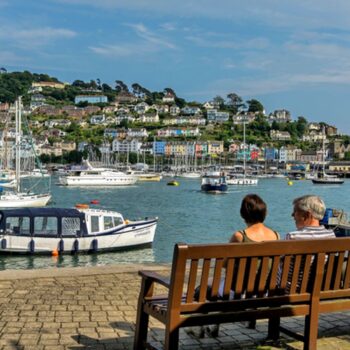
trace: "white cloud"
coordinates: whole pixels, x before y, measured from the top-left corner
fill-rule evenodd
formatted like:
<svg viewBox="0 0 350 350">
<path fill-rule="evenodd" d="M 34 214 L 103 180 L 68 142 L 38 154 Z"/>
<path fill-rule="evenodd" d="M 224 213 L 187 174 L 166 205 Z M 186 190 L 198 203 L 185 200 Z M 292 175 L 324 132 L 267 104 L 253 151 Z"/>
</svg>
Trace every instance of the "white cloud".
<svg viewBox="0 0 350 350">
<path fill-rule="evenodd" d="M 142 39 L 132 43 L 130 41 L 126 43 L 108 44 L 103 44 L 99 46 L 90 46 L 89 48 L 94 52 L 101 55 L 113 57 L 123 57 L 130 56 L 141 57 L 142 55 L 149 54 L 160 51 L 166 49 L 175 50 L 177 49 L 176 45 L 155 33 L 149 30 L 146 26 L 141 23 L 136 24 L 126 24 L 127 27 L 132 28 L 135 33 L 139 39 Z"/>
<path fill-rule="evenodd" d="M 59 39 L 69 39 L 74 37 L 78 34 L 72 30 L 61 28 L 44 27 L 38 28 L 20 28 L 5 26 L 7 27 L 0 27 L 0 39 L 4 40 L 9 41 L 11 45 L 16 45 L 22 48 L 29 48 L 36 47 L 48 44 L 52 41 Z"/>
</svg>

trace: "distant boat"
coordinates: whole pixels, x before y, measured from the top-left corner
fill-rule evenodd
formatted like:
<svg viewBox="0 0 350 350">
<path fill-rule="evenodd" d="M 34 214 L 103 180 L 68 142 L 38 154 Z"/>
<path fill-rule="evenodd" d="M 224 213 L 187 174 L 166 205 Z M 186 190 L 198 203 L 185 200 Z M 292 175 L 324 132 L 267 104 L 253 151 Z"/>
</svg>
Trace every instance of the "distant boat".
<svg viewBox="0 0 350 350">
<path fill-rule="evenodd" d="M 192 179 L 197 179 L 201 177 L 201 174 L 198 172 L 194 172 L 186 171 L 182 173 L 179 173 L 178 176 L 180 177 Z"/>
<path fill-rule="evenodd" d="M 58 254 L 68 253 L 95 252 L 150 246 L 154 239 L 158 218 L 147 218 L 137 221 L 125 220 L 121 214 L 117 212 L 97 209 L 91 209 L 86 205 L 76 205 L 80 208 L 29 208 L 0 210 L 0 229 L 2 233 L 0 243 L 0 253 L 45 254 L 50 254 L 54 252 Z"/>
<path fill-rule="evenodd" d="M 16 160 L 15 179 L 14 183 L 10 183 L 10 187 L 14 187 L 12 191 L 8 191 L 1 193 L 0 198 L 0 208 L 39 207 L 47 205 L 51 198 L 51 193 L 35 193 L 31 191 L 23 191 L 21 184 L 21 137 L 22 131 L 21 126 L 22 106 L 21 97 L 19 97 L 15 104 L 16 108 L 15 118 L 16 126 Z"/>
<path fill-rule="evenodd" d="M 223 193 L 227 191 L 228 187 L 226 182 L 226 178 L 223 172 L 216 170 L 210 170 L 202 177 L 201 190 L 205 192 L 212 193 Z"/>
<path fill-rule="evenodd" d="M 122 186 L 131 185 L 135 184 L 138 179 L 136 175 L 131 174 L 127 174 L 123 172 L 109 169 L 107 168 L 96 168 L 92 167 L 88 160 L 85 160 L 86 168 L 81 169 L 71 172 L 67 175 L 59 177 L 59 181 L 61 185 L 70 186 Z"/>
<path fill-rule="evenodd" d="M 323 134 L 324 136 L 322 142 L 322 173 L 320 174 L 316 177 L 311 180 L 315 184 L 334 184 L 336 185 L 343 184 L 345 180 L 334 175 L 332 175 L 326 174 L 325 169 L 325 132 L 323 127 Z"/>
<path fill-rule="evenodd" d="M 243 147 L 244 145 L 243 154 L 243 178 L 233 177 L 235 176 L 229 176 L 226 181 L 228 185 L 240 185 L 244 186 L 249 185 L 258 185 L 258 178 L 256 177 L 247 177 L 246 174 L 246 151 L 245 147 L 246 143 L 246 134 L 245 121 L 243 121 Z"/>
<path fill-rule="evenodd" d="M 232 177 L 228 177 L 226 180 L 227 184 L 230 185 L 257 185 L 258 183 L 258 179 L 256 178 L 243 177 L 243 178 Z"/>
<path fill-rule="evenodd" d="M 139 181 L 144 181 L 157 182 L 161 180 L 163 176 L 157 173 L 151 173 L 140 171 L 135 171 L 131 173 L 137 177 Z"/>
</svg>

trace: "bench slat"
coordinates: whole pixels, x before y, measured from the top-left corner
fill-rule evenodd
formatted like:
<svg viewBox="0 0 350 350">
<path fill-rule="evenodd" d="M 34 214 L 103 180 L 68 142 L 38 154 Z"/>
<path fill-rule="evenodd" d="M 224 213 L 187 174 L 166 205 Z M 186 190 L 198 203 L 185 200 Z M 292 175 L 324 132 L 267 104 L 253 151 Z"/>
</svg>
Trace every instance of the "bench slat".
<svg viewBox="0 0 350 350">
<path fill-rule="evenodd" d="M 225 281 L 223 294 L 223 298 L 224 300 L 228 300 L 230 296 L 230 292 L 232 287 L 232 280 L 234 272 L 235 261 L 236 260 L 232 258 L 227 260 L 226 268 Z"/>
<path fill-rule="evenodd" d="M 300 269 L 302 256 L 300 255 L 296 255 L 293 263 L 292 272 L 292 278 L 290 282 L 290 293 L 295 293 L 297 289 L 299 283 Z"/>
<path fill-rule="evenodd" d="M 191 259 L 191 263 L 189 277 L 187 292 L 186 301 L 188 303 L 193 302 L 194 298 L 195 291 L 196 285 L 197 274 L 198 266 L 198 260 L 196 259 L 192 260 Z"/>
<path fill-rule="evenodd" d="M 345 289 L 349 288 L 350 276 L 350 257 L 347 258 L 347 263 L 345 275 L 343 286 L 344 290 Z"/>
<path fill-rule="evenodd" d="M 306 292 L 309 280 L 311 273 L 312 258 L 314 258 L 310 255 L 305 256 L 304 265 L 302 279 L 300 289 L 301 293 Z M 306 277 L 307 276 L 309 277 Z"/>
<path fill-rule="evenodd" d="M 244 286 L 243 286 L 245 275 L 246 266 L 247 262 L 247 258 L 240 258 L 238 261 L 238 270 L 236 280 L 234 284 L 235 285 L 233 291 L 234 289 L 234 298 L 236 299 L 240 299 L 243 291 L 244 291 Z"/>
<path fill-rule="evenodd" d="M 200 284 L 200 291 L 198 300 L 203 303 L 206 299 L 208 287 L 208 282 L 210 267 L 211 259 L 204 259 L 203 263 L 201 279 Z"/>
<path fill-rule="evenodd" d="M 333 272 L 335 256 L 334 254 L 329 254 L 328 259 L 326 266 L 326 276 L 324 280 L 324 285 L 322 289 L 325 290 L 330 290 L 331 286 L 331 280 Z"/>
<path fill-rule="evenodd" d="M 264 257 L 261 264 L 262 264 L 260 272 L 259 279 L 256 292 L 255 293 L 258 297 L 262 297 L 264 295 L 267 288 L 266 287 L 268 280 L 269 270 L 270 262 L 270 258 L 268 257 Z"/>
<path fill-rule="evenodd" d="M 335 278 L 334 282 L 333 289 L 339 289 L 341 285 L 341 279 L 343 266 L 344 258 L 344 252 L 340 252 L 342 253 L 339 253 L 337 261 L 337 270 L 336 268 Z"/>
<path fill-rule="evenodd" d="M 223 266 L 223 259 L 216 259 L 214 274 L 212 284 L 211 293 L 211 297 L 214 298 L 218 296 L 219 286 L 220 286 L 222 270 Z"/>
<path fill-rule="evenodd" d="M 255 257 L 250 259 L 250 263 L 248 275 L 248 279 L 246 289 L 246 297 L 250 297 L 255 294 L 254 291 L 255 284 L 257 276 L 258 264 L 259 263 L 258 258 Z"/>
<path fill-rule="evenodd" d="M 269 287 L 268 285 L 269 294 L 270 296 L 274 296 L 276 294 L 276 290 L 277 290 L 279 276 L 280 262 L 281 261 L 280 256 L 274 256 L 273 259 L 271 271 L 270 276 Z"/>
</svg>

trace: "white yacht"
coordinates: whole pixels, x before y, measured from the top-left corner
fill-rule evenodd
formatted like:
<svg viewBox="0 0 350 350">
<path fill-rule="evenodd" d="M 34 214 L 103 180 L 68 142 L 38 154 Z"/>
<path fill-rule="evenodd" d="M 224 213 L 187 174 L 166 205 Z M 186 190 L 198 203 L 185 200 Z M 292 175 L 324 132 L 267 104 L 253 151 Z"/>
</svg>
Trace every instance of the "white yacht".
<svg viewBox="0 0 350 350">
<path fill-rule="evenodd" d="M 72 172 L 67 175 L 59 177 L 59 181 L 61 185 L 70 186 L 120 186 L 131 185 L 135 184 L 138 179 L 137 175 L 131 174 L 127 174 L 123 172 L 106 168 L 96 168 L 92 167 L 88 161 L 85 161 L 87 166 L 86 169 L 80 169 Z"/>
</svg>

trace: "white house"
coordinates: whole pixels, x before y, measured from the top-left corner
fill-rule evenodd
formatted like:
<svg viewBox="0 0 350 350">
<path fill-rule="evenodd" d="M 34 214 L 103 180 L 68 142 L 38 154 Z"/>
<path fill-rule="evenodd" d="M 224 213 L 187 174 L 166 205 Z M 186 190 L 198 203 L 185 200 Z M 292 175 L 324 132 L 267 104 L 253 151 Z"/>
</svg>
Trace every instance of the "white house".
<svg viewBox="0 0 350 350">
<path fill-rule="evenodd" d="M 144 138 L 148 137 L 148 133 L 146 129 L 144 128 L 136 128 L 132 129 L 128 129 L 127 132 L 127 137 L 132 138 Z"/>
</svg>

